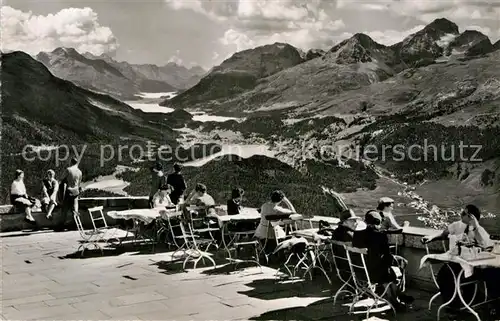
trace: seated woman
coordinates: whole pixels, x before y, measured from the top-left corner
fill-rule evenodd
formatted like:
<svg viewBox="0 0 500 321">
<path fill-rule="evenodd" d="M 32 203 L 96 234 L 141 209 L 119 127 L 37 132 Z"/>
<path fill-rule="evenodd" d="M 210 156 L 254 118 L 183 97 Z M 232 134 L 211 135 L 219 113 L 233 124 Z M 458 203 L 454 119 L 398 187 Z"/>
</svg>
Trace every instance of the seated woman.
<svg viewBox="0 0 500 321">
<path fill-rule="evenodd" d="M 438 240 L 448 239 L 451 234 L 459 243 L 473 243 L 482 248 L 488 249 L 493 247 L 493 242 L 487 232 L 479 223 L 481 215 L 479 209 L 475 205 L 469 204 L 461 211 L 461 220 L 452 223 L 440 233 L 436 235 L 432 235 L 422 238 L 422 243 L 426 244 L 433 241 Z M 448 302 L 454 294 L 455 288 L 455 283 L 452 271 L 457 275 L 461 270 L 460 264 L 450 263 L 443 266 L 439 271 L 437 277 L 437 281 L 443 302 Z M 483 274 L 487 283 L 489 295 L 500 296 L 500 292 L 497 285 L 500 280 L 500 273 L 487 269 L 483 269 Z M 451 308 L 458 307 L 459 305 L 458 297 L 450 305 Z M 466 286 L 463 287 L 462 293 L 473 293 L 473 284 L 471 291 L 464 291 Z M 450 249 L 458 244 L 450 244 Z M 471 278 L 478 277 L 473 275 Z"/>
<path fill-rule="evenodd" d="M 170 207 L 175 207 L 175 203 L 174 205 L 170 198 L 170 193 L 172 192 L 173 188 L 171 185 L 167 185 L 166 188 L 159 189 L 155 194 L 152 201 L 153 205 L 154 208 L 161 207 L 161 208 Z"/>
<path fill-rule="evenodd" d="M 288 218 L 291 214 L 295 214 L 296 212 L 295 208 L 282 191 L 276 190 L 271 193 L 270 200 L 262 205 L 260 211 L 261 215 L 261 219 L 255 233 L 255 237 L 262 240 L 271 239 L 277 239 L 285 237 L 285 231 L 279 226 L 273 226 L 269 220 L 271 218 L 275 219 L 281 216 L 283 218 Z"/>
<path fill-rule="evenodd" d="M 393 233 L 402 233 L 403 227 L 396 221 L 392 212 L 394 208 L 394 199 L 387 197 L 383 197 L 379 199 L 377 211 L 379 211 L 382 218 L 382 223 L 381 227 L 383 231 L 384 230 L 390 231 Z"/>
<path fill-rule="evenodd" d="M 59 186 L 58 182 L 55 178 L 55 172 L 51 169 L 47 171 L 47 178 L 42 181 L 42 195 L 43 193 L 42 205 L 46 214 L 46 219 L 52 219 L 52 213 L 54 209 L 57 205 L 57 198 Z"/>
<path fill-rule="evenodd" d="M 24 182 L 24 172 L 21 170 L 16 170 L 15 174 L 15 178 L 11 185 L 10 198 L 11 204 L 17 207 L 21 210 L 25 212 L 25 221 L 31 224 L 36 224 L 36 223 L 31 213 L 31 209 L 35 204 L 35 199 L 27 195 L 26 188 Z"/>
<path fill-rule="evenodd" d="M 244 190 L 240 188 L 234 188 L 232 191 L 231 197 L 232 198 L 227 201 L 227 214 L 230 215 L 235 215 L 240 214 L 241 208 L 242 197 L 244 194 Z"/>
<path fill-rule="evenodd" d="M 198 183 L 197 183 L 194 190 L 190 193 L 186 199 L 185 204 L 189 205 L 202 206 L 208 207 L 215 206 L 215 202 L 212 196 L 207 193 L 207 188 L 204 184 Z"/>
<path fill-rule="evenodd" d="M 370 278 L 373 283 L 381 284 L 392 283 L 389 289 L 390 300 L 394 307 L 398 309 L 409 303 L 413 302 L 413 298 L 403 293 L 399 287 L 399 278 L 404 274 L 404 269 L 391 253 L 387 235 L 381 230 L 382 218 L 378 211 L 370 210 L 365 215 L 366 229 L 354 232 L 352 244 L 355 247 L 368 249 L 367 256 L 367 267 Z"/>
<path fill-rule="evenodd" d="M 209 214 L 215 213 L 215 201 L 212 196 L 207 193 L 207 188 L 204 184 L 198 183 L 195 188 L 188 196 L 185 201 L 184 206 L 184 210 L 185 214 L 189 214 L 188 207 L 190 206 L 194 206 L 198 207 L 200 214 L 208 215 Z"/>
</svg>

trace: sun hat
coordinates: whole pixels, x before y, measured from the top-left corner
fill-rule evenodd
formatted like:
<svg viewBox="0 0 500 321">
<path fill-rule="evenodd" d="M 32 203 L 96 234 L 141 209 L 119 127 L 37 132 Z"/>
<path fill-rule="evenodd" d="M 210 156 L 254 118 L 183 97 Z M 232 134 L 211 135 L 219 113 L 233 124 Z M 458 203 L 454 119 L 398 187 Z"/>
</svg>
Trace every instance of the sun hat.
<svg viewBox="0 0 500 321">
<path fill-rule="evenodd" d="M 339 214 L 339 218 L 341 222 L 343 222 L 349 220 L 356 220 L 361 219 L 357 216 L 356 216 L 354 212 L 350 209 L 348 210 L 343 211 Z"/>
<path fill-rule="evenodd" d="M 388 197 L 381 197 L 379 200 L 379 204 L 386 203 L 393 203 L 395 202 L 392 198 Z"/>
</svg>

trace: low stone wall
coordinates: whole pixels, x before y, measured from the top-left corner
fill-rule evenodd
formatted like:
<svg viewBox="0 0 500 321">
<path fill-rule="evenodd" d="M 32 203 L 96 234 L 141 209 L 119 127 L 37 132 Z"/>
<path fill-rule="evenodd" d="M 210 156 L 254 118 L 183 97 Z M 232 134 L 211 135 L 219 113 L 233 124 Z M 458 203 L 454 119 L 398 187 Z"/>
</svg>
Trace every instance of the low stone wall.
<svg viewBox="0 0 500 321">
<path fill-rule="evenodd" d="M 105 215 L 107 223 L 110 225 L 116 224 L 115 220 L 108 216 L 106 212 L 138 208 L 149 208 L 148 201 L 148 197 L 119 197 L 107 198 L 103 197 L 87 198 L 83 198 L 79 200 L 79 210 L 82 222 L 85 228 L 91 228 L 92 226 L 88 210 L 90 208 L 100 206 L 104 207 L 103 211 Z M 33 227 L 24 221 L 25 215 L 21 213 L 13 205 L 0 205 L 0 229 L 2 232 L 22 230 Z M 51 221 L 46 219 L 46 214 L 39 209 L 33 210 L 33 216 L 36 221 L 38 226 L 42 228 L 51 227 L 60 220 L 60 209 L 57 207 L 53 213 L 54 217 Z M 73 216 L 68 214 L 66 221 L 67 226 L 76 228 L 74 223 Z"/>
</svg>

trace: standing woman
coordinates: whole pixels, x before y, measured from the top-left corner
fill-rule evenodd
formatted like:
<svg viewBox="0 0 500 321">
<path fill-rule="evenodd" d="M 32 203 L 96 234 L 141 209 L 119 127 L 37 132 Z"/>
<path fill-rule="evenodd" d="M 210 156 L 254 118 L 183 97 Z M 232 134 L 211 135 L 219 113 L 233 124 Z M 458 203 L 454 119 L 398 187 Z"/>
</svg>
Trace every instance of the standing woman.
<svg viewBox="0 0 500 321">
<path fill-rule="evenodd" d="M 59 183 L 55 178 L 55 173 L 51 168 L 47 172 L 47 178 L 42 181 L 43 185 L 42 191 L 43 195 L 43 202 L 44 208 L 47 214 L 46 217 L 48 219 L 52 219 L 52 213 L 54 209 L 57 205 L 57 196 L 59 187 Z"/>
<path fill-rule="evenodd" d="M 32 224 L 36 224 L 36 223 L 31 213 L 31 209 L 35 203 L 35 199 L 27 195 L 26 188 L 23 180 L 24 178 L 24 172 L 18 169 L 15 173 L 15 177 L 13 183 L 12 181 L 10 196 L 11 204 L 21 209 L 25 212 L 25 222 Z"/>
</svg>

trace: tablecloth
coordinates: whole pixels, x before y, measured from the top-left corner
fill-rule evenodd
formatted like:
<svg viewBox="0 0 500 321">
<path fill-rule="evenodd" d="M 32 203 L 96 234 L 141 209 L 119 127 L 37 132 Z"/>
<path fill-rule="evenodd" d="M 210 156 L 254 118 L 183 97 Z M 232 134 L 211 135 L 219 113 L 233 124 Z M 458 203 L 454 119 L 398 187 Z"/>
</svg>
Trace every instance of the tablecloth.
<svg viewBox="0 0 500 321">
<path fill-rule="evenodd" d="M 124 220 L 135 219 L 141 221 L 147 224 L 149 224 L 155 220 L 156 218 L 160 217 L 160 212 L 164 208 L 155 208 L 151 209 L 134 209 L 119 211 L 110 211 L 107 213 L 111 218 L 116 219 L 126 219 Z"/>
<path fill-rule="evenodd" d="M 429 254 L 422 257 L 420 264 L 420 269 L 429 264 L 431 260 L 435 260 L 443 262 L 457 263 L 461 266 L 464 271 L 465 278 L 472 276 L 476 267 L 480 268 L 491 267 L 496 268 L 500 268 L 500 255 L 491 254 L 491 258 L 484 259 L 470 260 L 466 260 L 456 255 L 451 254 L 449 251 L 445 253 L 437 254 Z"/>
</svg>

